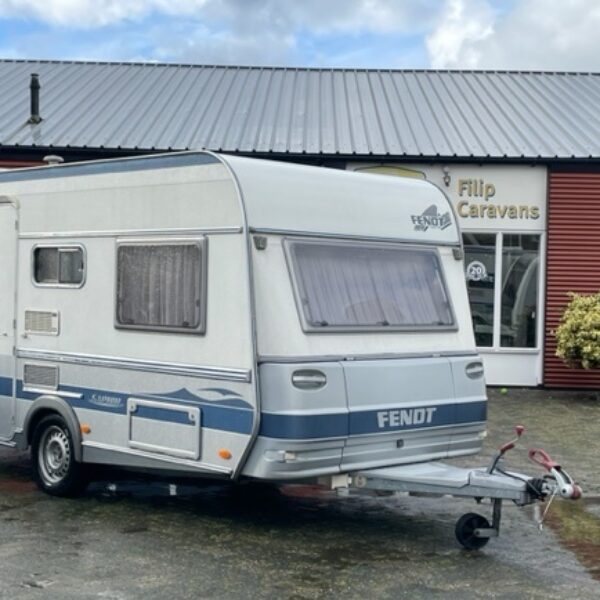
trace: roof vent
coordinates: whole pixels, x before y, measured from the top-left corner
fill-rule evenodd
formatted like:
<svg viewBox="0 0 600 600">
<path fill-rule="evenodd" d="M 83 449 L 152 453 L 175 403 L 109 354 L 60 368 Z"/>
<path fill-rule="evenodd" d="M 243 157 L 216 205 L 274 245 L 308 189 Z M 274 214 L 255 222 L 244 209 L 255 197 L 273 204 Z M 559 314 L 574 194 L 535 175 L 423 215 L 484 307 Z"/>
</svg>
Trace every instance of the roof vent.
<svg viewBox="0 0 600 600">
<path fill-rule="evenodd" d="M 58 165 L 62 163 L 64 163 L 64 158 L 58 155 L 48 155 L 43 157 L 43 161 L 47 163 L 49 166 Z"/>
<path fill-rule="evenodd" d="M 30 81 L 30 116 L 27 122 L 31 124 L 36 124 L 42 122 L 42 117 L 40 116 L 39 97 L 39 92 L 40 88 L 39 77 L 37 73 L 32 73 Z"/>
</svg>

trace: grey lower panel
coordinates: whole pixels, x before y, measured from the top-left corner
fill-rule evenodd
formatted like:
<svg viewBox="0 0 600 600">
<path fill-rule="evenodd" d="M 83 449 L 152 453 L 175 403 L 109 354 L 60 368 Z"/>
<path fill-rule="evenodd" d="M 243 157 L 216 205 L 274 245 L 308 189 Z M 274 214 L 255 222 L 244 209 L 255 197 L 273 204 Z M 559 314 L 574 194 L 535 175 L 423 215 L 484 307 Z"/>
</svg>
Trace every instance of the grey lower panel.
<svg viewBox="0 0 600 600">
<path fill-rule="evenodd" d="M 485 422 L 459 427 L 454 426 L 381 434 L 322 440 L 282 440 L 260 436 L 253 447 L 242 474 L 249 477 L 274 480 L 296 480 L 359 470 L 422 462 L 452 457 L 478 454 L 481 449 Z"/>
<path fill-rule="evenodd" d="M 344 443 L 344 439 L 300 441 L 271 439 L 261 436 L 256 441 L 241 474 L 248 477 L 275 480 L 281 480 L 300 479 L 339 473 Z"/>
<path fill-rule="evenodd" d="M 420 462 L 444 458 L 457 453 L 461 455 L 476 454 L 482 449 L 482 438 L 481 434 L 485 427 L 484 422 L 476 425 L 443 427 L 417 430 L 406 432 L 354 437 L 347 440 L 343 452 L 343 458 L 341 468 L 343 472 L 359 469 L 374 468 L 396 464 L 405 464 L 413 462 Z"/>
<path fill-rule="evenodd" d="M 126 450 L 83 442 L 83 462 L 88 463 L 110 465 L 131 468 L 135 468 L 177 472 L 189 474 L 196 474 L 203 477 L 210 476 L 221 478 L 230 476 L 233 469 L 219 468 L 197 462 L 163 456 L 152 456 L 142 451 L 132 450 Z"/>
</svg>

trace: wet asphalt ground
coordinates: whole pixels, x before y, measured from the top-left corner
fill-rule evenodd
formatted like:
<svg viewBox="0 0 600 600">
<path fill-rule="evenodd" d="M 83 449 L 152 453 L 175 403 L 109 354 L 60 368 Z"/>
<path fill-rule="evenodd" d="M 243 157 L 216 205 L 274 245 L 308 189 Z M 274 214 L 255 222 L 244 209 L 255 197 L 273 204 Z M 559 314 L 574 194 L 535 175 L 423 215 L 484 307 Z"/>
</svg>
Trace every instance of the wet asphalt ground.
<svg viewBox="0 0 600 600">
<path fill-rule="evenodd" d="M 304 486 L 283 487 L 210 485 L 178 488 L 178 496 L 172 496 L 168 485 L 159 482 L 119 481 L 115 487 L 106 482 L 95 483 L 82 498 L 74 500 L 51 498 L 38 491 L 30 481 L 28 455 L 0 449 L 0 599 L 67 599 L 272 598 L 291 599 L 330 598 L 600 598 L 600 399 L 599 394 L 511 390 L 504 396 L 492 390 L 489 414 L 489 434 L 483 455 L 460 460 L 459 464 L 485 464 L 498 445 L 510 437 L 512 425 L 522 422 L 529 428 L 520 450 L 515 453 L 510 466 L 534 474 L 537 469 L 528 463 L 524 447 L 543 446 L 579 480 L 587 496 L 580 502 L 554 501 L 545 530 L 539 533 L 530 507 L 523 509 L 505 505 L 501 536 L 476 553 L 462 550 L 454 540 L 454 523 L 462 513 L 475 510 L 489 517 L 490 507 L 463 500 L 402 497 L 369 498 L 346 497 Z"/>
</svg>

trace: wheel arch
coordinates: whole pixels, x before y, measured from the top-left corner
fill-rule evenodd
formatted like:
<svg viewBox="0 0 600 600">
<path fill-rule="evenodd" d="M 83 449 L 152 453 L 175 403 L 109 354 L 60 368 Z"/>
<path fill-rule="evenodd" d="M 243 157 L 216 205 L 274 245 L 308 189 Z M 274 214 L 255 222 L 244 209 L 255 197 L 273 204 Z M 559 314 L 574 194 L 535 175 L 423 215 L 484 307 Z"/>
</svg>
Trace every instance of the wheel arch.
<svg viewBox="0 0 600 600">
<path fill-rule="evenodd" d="M 28 412 L 24 422 L 23 431 L 27 447 L 31 445 L 32 437 L 36 427 L 40 420 L 49 415 L 56 414 L 60 415 L 65 421 L 72 437 L 74 448 L 74 454 L 76 461 L 82 462 L 82 443 L 80 424 L 78 418 L 70 405 L 63 399 L 53 396 L 42 396 L 35 400 Z"/>
</svg>

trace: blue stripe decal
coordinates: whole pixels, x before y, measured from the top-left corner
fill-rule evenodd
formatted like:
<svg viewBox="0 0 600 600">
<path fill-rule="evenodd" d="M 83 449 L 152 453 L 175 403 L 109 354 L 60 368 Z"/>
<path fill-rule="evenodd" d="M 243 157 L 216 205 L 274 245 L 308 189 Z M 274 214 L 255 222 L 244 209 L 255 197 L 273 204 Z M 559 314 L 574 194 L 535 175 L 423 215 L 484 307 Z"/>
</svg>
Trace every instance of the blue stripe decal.
<svg viewBox="0 0 600 600">
<path fill-rule="evenodd" d="M 180 410 L 176 410 L 159 407 L 154 407 L 142 405 L 137 405 L 136 410 L 131 413 L 134 417 L 156 420 L 187 425 L 195 425 L 196 423 L 191 420 L 188 413 Z"/>
<path fill-rule="evenodd" d="M 392 407 L 376 410 L 324 415 L 286 415 L 262 414 L 260 434 L 264 436 L 279 439 L 311 439 L 331 437 L 344 437 L 348 435 L 361 435 L 397 431 L 406 431 L 451 425 L 460 425 L 486 421 L 487 405 L 485 401 L 472 402 L 412 408 Z"/>
<path fill-rule="evenodd" d="M 278 439 L 307 440 L 409 430 L 482 422 L 486 421 L 487 405 L 486 401 L 478 401 L 443 405 L 408 408 L 390 406 L 385 409 L 328 414 L 294 415 L 262 413 L 260 435 Z M 178 402 L 183 405 L 182 396 L 188 405 L 200 407 L 202 427 L 245 434 L 251 434 L 255 413 L 247 402 L 240 398 L 226 398 L 222 401 L 210 401 L 186 391 L 176 390 L 172 395 L 134 394 L 136 398 L 167 402 Z M 127 399 L 133 395 L 116 392 L 66 386 L 61 386 L 61 390 L 81 394 L 82 398 L 70 398 L 65 401 L 74 407 L 126 415 Z M 139 406 L 137 414 L 142 417 L 173 422 L 190 423 L 185 412 L 159 408 Z M 12 379 L 0 376 L 0 394 L 12 396 Z M 35 400 L 40 394 L 23 391 L 22 380 L 17 382 L 17 397 L 26 400 Z M 217 391 L 218 395 L 239 396 L 234 392 L 226 394 L 227 390 L 207 390 L 203 391 Z M 236 399 L 240 404 L 230 402 Z"/>
<path fill-rule="evenodd" d="M 471 402 L 467 403 L 426 406 L 407 410 L 400 407 L 393 407 L 389 409 L 373 411 L 363 411 L 350 413 L 350 435 L 357 435 L 400 430 L 403 431 L 456 424 L 457 425 L 486 420 L 487 402 Z"/>
<path fill-rule="evenodd" d="M 344 413 L 311 415 L 288 415 L 263 413 L 261 417 L 260 435 L 273 438 L 286 439 L 303 439 L 337 437 L 348 436 L 348 412 Z"/>
<path fill-rule="evenodd" d="M 183 406 L 187 404 L 201 409 L 201 421 L 203 427 L 243 434 L 250 434 L 253 428 L 254 412 L 249 403 L 239 400 L 240 405 L 230 405 L 227 400 L 223 401 L 203 401 L 198 397 L 190 395 L 184 404 L 179 397 L 172 397 L 168 395 L 140 394 L 125 394 L 117 392 L 61 385 L 59 390 L 83 395 L 81 398 L 69 398 L 64 400 L 73 407 L 125 415 L 127 410 L 127 399 L 132 396 L 136 398 L 167 402 L 177 402 Z M 41 394 L 24 391 L 22 380 L 17 380 L 17 398 L 33 401 Z M 160 418 L 156 412 L 155 416 L 161 420 L 172 420 L 172 418 L 162 412 Z M 9 382 L 13 380 L 0 377 L 0 387 L 4 378 Z M 163 409 L 157 409 L 172 413 L 177 412 Z M 11 390 L 8 395 L 13 395 Z"/>
<path fill-rule="evenodd" d="M 12 397 L 13 393 L 13 382 L 12 378 L 0 377 L 0 396 L 8 396 Z"/>
</svg>

